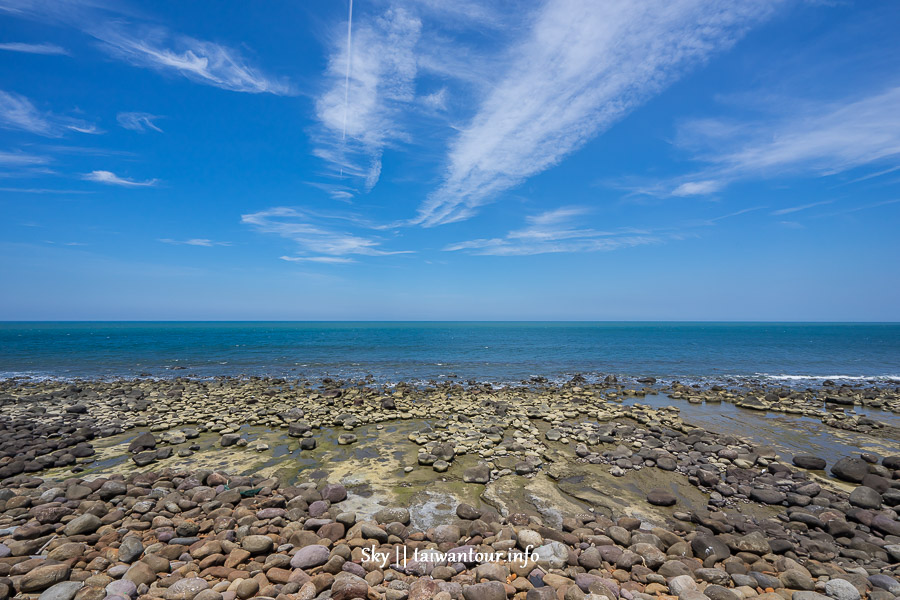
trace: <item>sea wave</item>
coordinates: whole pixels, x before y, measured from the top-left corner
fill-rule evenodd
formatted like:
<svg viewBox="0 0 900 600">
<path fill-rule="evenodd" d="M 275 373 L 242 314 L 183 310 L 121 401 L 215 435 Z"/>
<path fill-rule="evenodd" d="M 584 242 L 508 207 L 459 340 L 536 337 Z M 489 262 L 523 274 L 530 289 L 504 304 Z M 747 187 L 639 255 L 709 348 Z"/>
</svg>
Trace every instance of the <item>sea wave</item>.
<svg viewBox="0 0 900 600">
<path fill-rule="evenodd" d="M 796 381 L 877 381 L 900 382 L 900 375 L 845 375 L 841 374 L 835 375 L 814 375 L 780 374 L 758 373 L 757 376 L 773 380 Z"/>
</svg>

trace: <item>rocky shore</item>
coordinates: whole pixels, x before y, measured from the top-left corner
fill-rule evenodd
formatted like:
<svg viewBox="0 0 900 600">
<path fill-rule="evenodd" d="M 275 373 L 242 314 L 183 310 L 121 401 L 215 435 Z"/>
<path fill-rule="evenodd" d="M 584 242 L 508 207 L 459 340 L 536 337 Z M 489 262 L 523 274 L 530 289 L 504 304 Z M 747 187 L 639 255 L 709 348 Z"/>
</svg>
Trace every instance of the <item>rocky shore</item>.
<svg viewBox="0 0 900 600">
<path fill-rule="evenodd" d="M 573 599 L 606 597 L 610 600 L 674 597 L 684 600 L 823 600 L 889 599 L 900 595 L 900 437 L 891 416 L 900 413 L 900 388 L 868 384 L 797 389 L 750 382 L 700 387 L 645 380 L 588 382 L 580 377 L 557 387 L 538 380 L 499 389 L 476 383 L 380 386 L 372 382 L 298 381 L 265 378 L 198 380 L 185 378 L 165 380 L 42 382 L 11 379 L 0 384 L 0 600 L 15 596 L 48 600 L 141 599 L 194 600 L 353 598 Z M 732 404 L 746 410 L 749 430 L 758 414 L 798 415 L 821 422 L 821 435 L 853 435 L 842 458 L 831 462 L 811 454 L 786 455 L 777 443 L 757 444 L 745 437 L 706 431 L 683 421 L 678 407 L 680 403 Z M 641 400 L 665 395 L 672 405 L 650 407 Z M 467 554 L 493 555 L 490 563 L 458 558 Z M 859 451 L 872 439 L 884 452 Z M 514 560 L 514 554 L 530 550 L 527 561 Z"/>
</svg>

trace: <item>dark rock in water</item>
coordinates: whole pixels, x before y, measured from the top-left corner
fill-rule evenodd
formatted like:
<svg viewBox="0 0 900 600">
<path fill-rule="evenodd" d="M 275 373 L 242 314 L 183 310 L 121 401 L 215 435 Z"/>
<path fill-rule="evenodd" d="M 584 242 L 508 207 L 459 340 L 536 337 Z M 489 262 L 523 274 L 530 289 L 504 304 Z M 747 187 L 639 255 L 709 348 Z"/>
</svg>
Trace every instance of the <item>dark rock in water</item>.
<svg viewBox="0 0 900 600">
<path fill-rule="evenodd" d="M 308 438 L 304 438 L 300 440 L 299 446 L 301 450 L 314 450 L 317 446 L 317 442 L 315 438 L 310 437 Z"/>
<path fill-rule="evenodd" d="M 157 459 L 157 455 L 156 451 L 146 451 L 133 456 L 132 459 L 136 465 L 140 467 L 145 466 L 152 463 Z"/>
<path fill-rule="evenodd" d="M 475 520 L 481 518 L 482 512 L 470 504 L 462 503 L 456 508 L 456 513 L 459 518 L 467 520 Z"/>
<path fill-rule="evenodd" d="M 311 427 L 308 423 L 302 422 L 295 422 L 289 424 L 288 429 L 288 435 L 292 437 L 300 437 L 307 432 L 311 431 Z"/>
<path fill-rule="evenodd" d="M 149 432 L 146 432 L 141 434 L 132 440 L 128 447 L 128 451 L 132 453 L 138 453 L 146 450 L 155 449 L 157 442 L 153 434 Z"/>
<path fill-rule="evenodd" d="M 658 506 L 671 506 L 677 503 L 677 498 L 671 493 L 662 489 L 654 489 L 647 493 L 647 500 L 650 504 Z"/>
<path fill-rule="evenodd" d="M 882 496 L 875 490 L 865 486 L 859 486 L 850 493 L 849 498 L 849 503 L 860 508 L 873 509 L 877 509 L 881 507 L 882 503 Z"/>
<path fill-rule="evenodd" d="M 896 455 L 882 458 L 882 465 L 886 468 L 893 470 L 900 470 L 900 455 Z"/>
<path fill-rule="evenodd" d="M 850 482 L 860 483 L 869 472 L 869 467 L 867 463 L 859 458 L 846 457 L 840 460 L 832 466 L 831 471 L 833 475 L 839 479 Z"/>
<path fill-rule="evenodd" d="M 793 457 L 793 465 L 810 470 L 824 470 L 826 463 L 825 459 L 809 455 L 797 455 Z"/>
<path fill-rule="evenodd" d="M 221 446 L 225 447 L 234 445 L 241 439 L 241 435 L 237 433 L 228 433 L 221 436 L 220 441 Z"/>
</svg>

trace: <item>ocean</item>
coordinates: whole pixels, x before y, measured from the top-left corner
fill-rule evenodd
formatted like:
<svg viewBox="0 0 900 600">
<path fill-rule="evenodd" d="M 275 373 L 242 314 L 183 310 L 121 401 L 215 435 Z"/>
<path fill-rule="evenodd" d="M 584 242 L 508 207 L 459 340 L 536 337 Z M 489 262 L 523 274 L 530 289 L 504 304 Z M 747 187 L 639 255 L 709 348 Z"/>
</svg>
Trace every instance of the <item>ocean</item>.
<svg viewBox="0 0 900 600">
<path fill-rule="evenodd" d="M 557 382 L 578 374 L 593 378 L 613 374 L 619 376 L 651 376 L 666 380 L 726 380 L 730 378 L 766 378 L 805 383 L 825 380 L 900 379 L 900 324 L 783 323 L 541 322 L 63 322 L 0 322 L 0 377 L 49 378 L 205 377 L 266 375 L 294 378 L 359 378 L 370 375 L 380 382 L 449 380 L 509 383 L 541 376 Z"/>
</svg>

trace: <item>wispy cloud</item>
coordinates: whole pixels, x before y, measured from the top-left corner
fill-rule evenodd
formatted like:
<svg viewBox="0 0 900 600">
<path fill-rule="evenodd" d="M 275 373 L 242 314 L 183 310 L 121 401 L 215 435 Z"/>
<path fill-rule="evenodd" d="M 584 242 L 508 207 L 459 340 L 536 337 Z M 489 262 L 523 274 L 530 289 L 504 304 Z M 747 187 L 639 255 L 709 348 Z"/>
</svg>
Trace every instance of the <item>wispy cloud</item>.
<svg viewBox="0 0 900 600">
<path fill-rule="evenodd" d="M 605 231 L 575 226 L 574 221 L 587 214 L 588 210 L 582 207 L 564 207 L 535 215 L 526 217 L 526 227 L 508 232 L 504 237 L 469 240 L 448 245 L 443 250 L 448 251 L 466 251 L 472 254 L 504 256 L 522 256 L 552 253 L 608 251 L 628 247 L 658 243 L 664 240 L 663 236 L 647 231 L 629 228 Z"/>
<path fill-rule="evenodd" d="M 24 53 L 46 55 L 68 55 L 69 53 L 65 48 L 51 43 L 37 43 L 39 44 L 16 42 L 9 42 L 5 43 L 0 43 L 0 50 Z"/>
<path fill-rule="evenodd" d="M 552 166 L 619 119 L 713 53 L 734 43 L 751 26 L 769 14 L 774 1 L 726 3 L 712 3 L 695 0 L 613 1 L 599 3 L 588 0 L 551 0 L 540 10 L 528 38 L 514 50 L 512 64 L 483 100 L 476 115 L 450 146 L 444 183 L 421 205 L 416 222 L 430 226 L 468 218 L 478 206 L 491 200 L 495 195 Z"/>
<path fill-rule="evenodd" d="M 827 200 L 807 204 L 779 209 L 769 213 L 773 216 L 780 216 L 797 212 L 824 205 L 831 204 L 834 200 Z"/>
<path fill-rule="evenodd" d="M 669 184 L 675 191 L 689 189 L 696 195 L 711 193 L 737 180 L 774 177 L 797 174 L 828 176 L 875 164 L 881 170 L 856 178 L 857 182 L 889 173 L 900 167 L 900 98 L 900 85 L 861 98 L 857 97 L 843 102 L 805 106 L 802 114 L 788 114 L 775 121 L 736 123 L 706 119 L 686 122 L 678 135 L 681 144 L 701 150 L 696 158 L 710 165 L 706 168 Z"/>
<path fill-rule="evenodd" d="M 161 133 L 162 129 L 155 124 L 154 120 L 161 117 L 149 113 L 137 112 L 120 112 L 117 116 L 117 121 L 121 127 L 142 133 L 148 130 L 153 130 Z"/>
<path fill-rule="evenodd" d="M 185 240 L 178 240 L 167 238 L 159 239 L 160 242 L 173 245 L 182 245 L 206 247 L 223 246 L 230 246 L 232 242 L 215 241 L 203 238 L 196 238 Z"/>
<path fill-rule="evenodd" d="M 7 129 L 25 131 L 47 137 L 60 137 L 68 131 L 75 131 L 81 133 L 102 133 L 93 125 L 83 120 L 58 115 L 48 112 L 38 110 L 28 98 L 18 94 L 0 90 L 0 127 Z"/>
<path fill-rule="evenodd" d="M 290 262 L 307 262 L 329 264 L 348 264 L 358 262 L 351 258 L 331 256 L 281 256 L 279 259 Z"/>
<path fill-rule="evenodd" d="M 96 170 L 82 176 L 84 180 L 106 184 L 127 187 L 151 187 L 156 185 L 158 180 L 154 179 L 143 181 L 138 181 L 126 178 L 120 177 L 110 171 L 102 170 Z"/>
<path fill-rule="evenodd" d="M 381 256 L 410 253 L 407 251 L 391 251 L 381 248 L 382 240 L 375 237 L 362 235 L 334 228 L 324 222 L 331 221 L 349 221 L 345 216 L 330 217 L 316 214 L 289 207 L 275 207 L 262 211 L 242 215 L 241 222 L 262 233 L 276 234 L 297 243 L 308 256 L 346 257 L 352 255 Z M 340 262 L 331 260 L 320 259 L 312 262 Z"/>
<path fill-rule="evenodd" d="M 8 152 L 0 151 L 0 166 L 24 167 L 46 164 L 50 160 L 48 157 L 20 152 Z"/>
<path fill-rule="evenodd" d="M 133 27 L 121 22 L 108 22 L 101 25 L 89 26 L 86 31 L 102 42 L 103 46 L 113 55 L 136 66 L 146 67 L 165 72 L 177 73 L 193 81 L 232 91 L 254 93 L 269 93 L 279 95 L 291 95 L 295 93 L 291 85 L 284 79 L 271 77 L 252 65 L 236 50 L 220 44 L 172 33 L 162 27 Z"/>
<path fill-rule="evenodd" d="M 415 49 L 422 27 L 420 19 L 402 7 L 393 7 L 374 20 L 363 20 L 353 25 L 352 38 L 341 35 L 336 41 L 326 72 L 327 86 L 316 102 L 316 114 L 321 127 L 313 135 L 317 147 L 315 154 L 328 163 L 331 175 L 347 179 L 355 186 L 367 191 L 372 189 L 380 177 L 382 152 L 387 145 L 408 139 L 408 135 L 399 124 L 400 110 L 415 98 L 414 81 L 418 70 Z"/>
<path fill-rule="evenodd" d="M 40 188 L 25 188 L 3 187 L 0 191 L 4 192 L 15 193 L 42 194 L 87 194 L 92 192 L 85 190 L 72 190 L 62 189 Z"/>
</svg>

